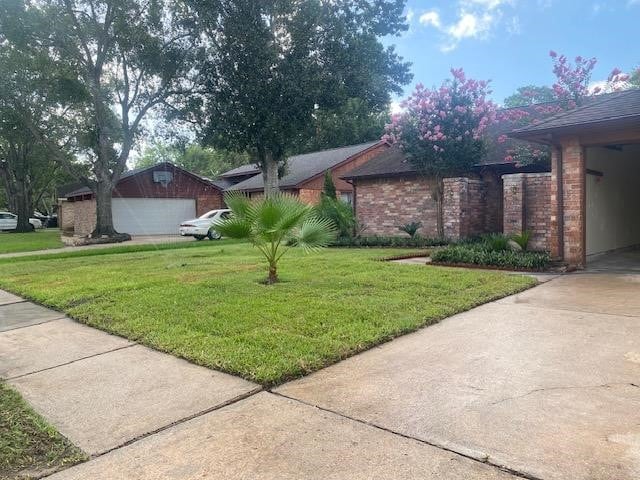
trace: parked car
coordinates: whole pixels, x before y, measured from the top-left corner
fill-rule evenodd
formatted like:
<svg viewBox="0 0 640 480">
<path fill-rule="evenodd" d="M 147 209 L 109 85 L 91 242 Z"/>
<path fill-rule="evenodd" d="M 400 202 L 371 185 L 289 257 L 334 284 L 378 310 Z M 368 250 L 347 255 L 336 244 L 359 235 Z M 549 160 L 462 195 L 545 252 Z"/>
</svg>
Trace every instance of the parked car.
<svg viewBox="0 0 640 480">
<path fill-rule="evenodd" d="M 34 218 L 39 220 L 42 224 L 42 228 L 46 228 L 49 226 L 49 222 L 50 218 L 48 215 L 40 213 L 41 212 L 35 211 L 34 210 L 33 217 Z"/>
<path fill-rule="evenodd" d="M 216 209 L 208 212 L 196 219 L 188 220 L 182 223 L 179 228 L 180 235 L 185 236 L 192 236 L 197 240 L 203 240 L 206 236 L 211 240 L 220 239 L 221 235 L 215 231 L 215 224 L 229 217 L 231 211 L 227 209 Z"/>
<path fill-rule="evenodd" d="M 4 231 L 8 231 L 15 230 L 17 226 L 17 215 L 10 213 L 11 212 L 0 211 L 0 230 Z M 41 221 L 35 218 L 30 218 L 29 222 L 33 230 L 43 228 L 43 225 Z"/>
</svg>

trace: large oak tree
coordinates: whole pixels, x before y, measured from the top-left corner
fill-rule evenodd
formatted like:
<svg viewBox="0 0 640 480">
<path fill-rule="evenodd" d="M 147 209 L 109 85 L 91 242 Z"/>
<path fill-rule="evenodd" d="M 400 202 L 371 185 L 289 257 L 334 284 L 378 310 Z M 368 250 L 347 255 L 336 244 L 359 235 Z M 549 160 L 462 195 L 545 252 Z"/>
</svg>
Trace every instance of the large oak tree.
<svg viewBox="0 0 640 480">
<path fill-rule="evenodd" d="M 198 50 L 192 22 L 182 3 L 165 0 L 40 0 L 36 2 L 21 0 L 4 0 L 0 9 L 0 31 L 5 41 L 15 48 L 36 56 L 46 56 L 52 63 L 73 71 L 72 78 L 79 96 L 85 99 L 81 106 L 61 103 L 58 114 L 83 118 L 84 127 L 78 132 L 76 144 L 80 158 L 89 164 L 91 175 L 82 180 L 94 191 L 97 202 L 97 220 L 92 237 L 119 237 L 113 226 L 111 203 L 111 193 L 126 167 L 129 156 L 140 134 L 145 117 L 153 110 L 161 107 L 172 108 L 193 92 L 192 76 L 194 60 Z M 45 126 L 34 121 L 32 131 L 43 144 L 47 143 Z"/>
</svg>

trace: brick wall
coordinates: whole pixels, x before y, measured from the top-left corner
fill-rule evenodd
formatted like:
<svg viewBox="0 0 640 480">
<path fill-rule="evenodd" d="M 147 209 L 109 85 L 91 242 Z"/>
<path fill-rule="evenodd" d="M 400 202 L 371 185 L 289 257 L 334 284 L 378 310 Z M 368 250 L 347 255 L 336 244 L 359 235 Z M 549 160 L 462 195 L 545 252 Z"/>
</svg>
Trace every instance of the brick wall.
<svg viewBox="0 0 640 480">
<path fill-rule="evenodd" d="M 357 179 L 355 204 L 358 221 L 366 226 L 365 234 L 392 235 L 402 235 L 397 226 L 416 221 L 422 222 L 423 226 L 419 233 L 424 236 L 433 237 L 437 236 L 437 207 L 434 198 L 435 181 L 431 178 L 415 177 L 371 179 Z M 501 182 L 492 177 L 488 182 L 483 178 L 470 178 L 460 177 L 444 179 L 444 202 L 443 207 L 444 233 L 447 238 L 456 239 L 488 232 L 501 230 L 501 226 L 495 227 L 496 210 L 501 210 L 501 201 L 497 200 L 496 189 L 501 189 Z"/>
<path fill-rule="evenodd" d="M 571 265 L 582 267 L 585 263 L 585 235 L 586 231 L 585 224 L 586 185 L 585 180 L 585 156 L 584 149 L 578 139 L 569 139 L 562 143 L 562 161 L 563 215 L 563 236 L 564 260 Z"/>
<path fill-rule="evenodd" d="M 220 209 L 225 207 L 222 195 L 212 195 L 205 193 L 197 196 L 196 201 L 196 206 L 197 216 L 201 216 L 211 210 Z"/>
<path fill-rule="evenodd" d="M 59 212 L 61 212 L 61 227 L 63 235 L 87 236 L 95 229 L 96 221 L 96 202 L 94 198 L 89 200 L 71 201 L 62 201 L 59 205 Z"/>
<path fill-rule="evenodd" d="M 551 247 L 551 190 L 552 180 L 551 173 L 531 173 L 529 174 L 512 174 L 503 176 L 504 188 L 504 224 L 503 228 L 505 234 L 519 234 L 525 231 L 530 231 L 532 235 L 528 247 L 533 250 L 549 251 Z"/>
<path fill-rule="evenodd" d="M 398 230 L 398 226 L 416 221 L 422 222 L 423 225 L 419 232 L 422 236 L 433 237 L 437 236 L 437 211 L 433 195 L 434 183 L 432 179 L 417 177 L 404 178 L 358 179 L 356 185 L 356 195 L 355 199 L 356 213 L 359 222 L 366 227 L 364 235 L 380 235 L 399 236 L 404 234 Z"/>
</svg>

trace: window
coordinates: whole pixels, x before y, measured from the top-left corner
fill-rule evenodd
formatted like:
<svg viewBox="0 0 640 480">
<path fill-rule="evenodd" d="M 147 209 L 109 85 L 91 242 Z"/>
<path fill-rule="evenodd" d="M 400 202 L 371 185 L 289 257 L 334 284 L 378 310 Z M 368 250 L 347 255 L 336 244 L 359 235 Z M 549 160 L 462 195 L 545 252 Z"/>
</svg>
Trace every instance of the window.
<svg viewBox="0 0 640 480">
<path fill-rule="evenodd" d="M 353 193 L 351 192 L 340 192 L 340 199 L 345 202 L 349 204 L 349 205 L 353 205 Z"/>
<path fill-rule="evenodd" d="M 228 218 L 229 218 L 231 212 L 223 212 L 220 216 L 221 219 L 224 220 Z"/>
</svg>

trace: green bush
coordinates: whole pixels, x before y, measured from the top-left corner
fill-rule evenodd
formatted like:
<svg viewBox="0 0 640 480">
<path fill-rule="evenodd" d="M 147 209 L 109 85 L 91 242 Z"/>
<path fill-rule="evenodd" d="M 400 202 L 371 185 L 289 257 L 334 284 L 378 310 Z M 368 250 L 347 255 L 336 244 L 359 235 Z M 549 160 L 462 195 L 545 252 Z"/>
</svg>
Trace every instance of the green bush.
<svg viewBox="0 0 640 480">
<path fill-rule="evenodd" d="M 337 233 L 339 239 L 350 239 L 354 237 L 354 231 L 356 227 L 356 221 L 353 209 L 348 203 L 339 199 L 332 198 L 327 195 L 323 195 L 318 205 L 315 206 L 316 215 L 321 218 L 330 220 L 336 227 Z"/>
<path fill-rule="evenodd" d="M 549 254 L 545 252 L 517 252 L 506 250 L 493 250 L 490 245 L 488 248 L 486 243 L 472 244 L 464 244 L 452 245 L 442 249 L 432 252 L 432 260 L 435 262 L 453 264 L 468 264 L 488 266 L 493 266 L 503 268 L 533 270 L 543 270 L 547 269 L 550 263 L 551 259 Z"/>
<path fill-rule="evenodd" d="M 514 241 L 523 249 L 521 250 L 527 250 L 528 245 L 532 234 L 531 233 L 530 231 L 525 231 L 518 235 L 514 235 L 510 238 Z"/>
<path fill-rule="evenodd" d="M 415 238 L 417 235 L 418 230 L 422 227 L 422 222 L 411 222 L 406 224 L 405 224 L 398 227 L 399 230 L 408 234 L 411 238 Z"/>
<path fill-rule="evenodd" d="M 417 248 L 433 246 L 441 246 L 449 243 L 443 239 L 426 238 L 418 236 L 414 237 L 380 236 L 363 236 L 351 238 L 339 238 L 330 246 L 339 247 L 408 247 Z"/>
</svg>

